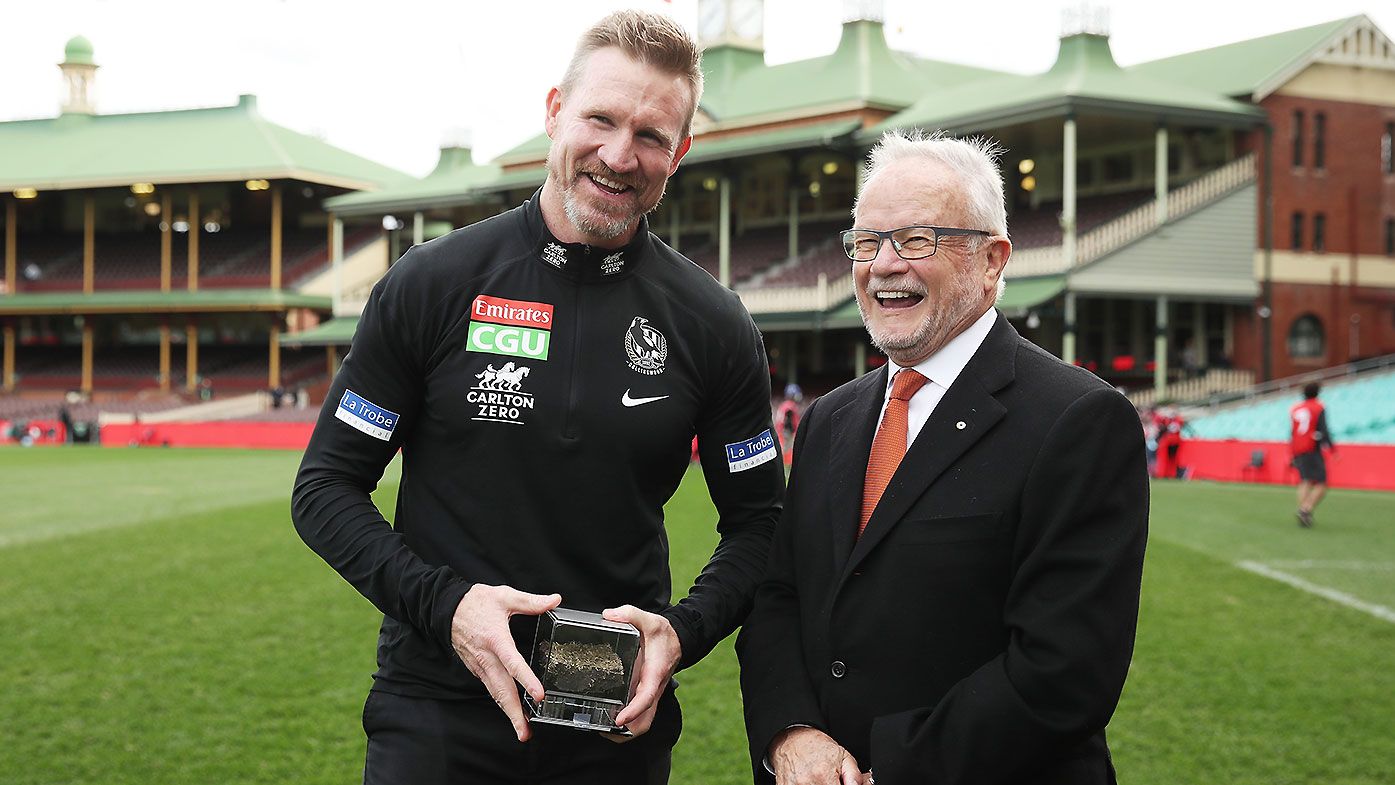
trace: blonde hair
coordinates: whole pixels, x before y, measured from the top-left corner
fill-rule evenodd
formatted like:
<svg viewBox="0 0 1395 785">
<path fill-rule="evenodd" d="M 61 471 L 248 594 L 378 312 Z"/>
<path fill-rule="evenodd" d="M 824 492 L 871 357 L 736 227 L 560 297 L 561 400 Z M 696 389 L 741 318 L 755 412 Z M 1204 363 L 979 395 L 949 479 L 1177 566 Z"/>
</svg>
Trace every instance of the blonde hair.
<svg viewBox="0 0 1395 785">
<path fill-rule="evenodd" d="M 581 36 L 560 85 L 564 93 L 574 87 L 591 54 L 602 49 L 615 47 L 632 59 L 665 73 L 684 78 L 690 87 L 691 102 L 680 137 L 689 136 L 693 119 L 703 92 L 703 76 L 701 68 L 701 52 L 696 43 L 678 23 L 666 16 L 635 10 L 621 10 L 604 17 Z"/>
</svg>

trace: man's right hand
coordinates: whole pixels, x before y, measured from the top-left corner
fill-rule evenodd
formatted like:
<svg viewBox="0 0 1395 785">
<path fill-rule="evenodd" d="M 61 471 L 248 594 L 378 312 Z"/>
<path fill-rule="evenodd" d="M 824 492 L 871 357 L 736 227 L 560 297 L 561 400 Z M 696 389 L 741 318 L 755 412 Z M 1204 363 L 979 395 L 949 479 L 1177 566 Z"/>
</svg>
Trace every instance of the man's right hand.
<svg viewBox="0 0 1395 785">
<path fill-rule="evenodd" d="M 777 785 L 866 785 L 871 782 L 870 775 L 860 772 L 856 759 L 828 735 L 812 727 L 795 727 L 781 732 L 770 745 L 769 758 L 776 775 Z"/>
<path fill-rule="evenodd" d="M 545 595 L 529 594 L 504 585 L 496 586 L 475 584 L 461 600 L 455 611 L 452 622 L 451 639 L 454 650 L 470 671 L 484 684 L 494 701 L 511 721 L 519 741 L 527 741 L 532 734 L 515 683 L 519 683 L 537 702 L 544 699 L 543 687 L 515 646 L 509 627 L 509 617 L 516 614 L 539 615 L 558 606 L 562 600 L 558 594 Z"/>
</svg>

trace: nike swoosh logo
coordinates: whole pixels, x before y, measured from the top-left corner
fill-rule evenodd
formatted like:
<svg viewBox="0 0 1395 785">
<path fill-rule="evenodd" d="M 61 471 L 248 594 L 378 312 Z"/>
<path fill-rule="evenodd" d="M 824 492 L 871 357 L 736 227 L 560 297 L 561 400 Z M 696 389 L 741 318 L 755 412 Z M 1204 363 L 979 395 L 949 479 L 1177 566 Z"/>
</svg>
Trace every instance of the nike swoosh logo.
<svg viewBox="0 0 1395 785">
<path fill-rule="evenodd" d="M 634 398 L 630 396 L 630 391 L 627 389 L 622 396 L 621 402 L 626 407 L 634 407 L 668 398 L 668 395 L 639 398 Z"/>
</svg>

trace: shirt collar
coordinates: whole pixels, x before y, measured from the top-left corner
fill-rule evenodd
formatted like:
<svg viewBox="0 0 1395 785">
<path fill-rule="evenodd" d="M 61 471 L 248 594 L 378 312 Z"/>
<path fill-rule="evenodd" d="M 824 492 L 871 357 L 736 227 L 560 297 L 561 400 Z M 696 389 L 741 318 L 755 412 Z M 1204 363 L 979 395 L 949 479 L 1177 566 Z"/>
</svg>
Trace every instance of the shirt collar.
<svg viewBox="0 0 1395 785">
<path fill-rule="evenodd" d="M 565 243 L 557 239 L 547 227 L 541 212 L 541 188 L 525 205 L 525 217 L 534 240 L 533 256 L 537 262 L 567 277 L 580 282 L 605 281 L 627 277 L 648 255 L 652 243 L 648 227 L 647 217 L 641 217 L 633 238 L 627 245 L 617 249 L 607 249 L 580 243 Z"/>
<path fill-rule="evenodd" d="M 996 308 L 989 308 L 974 322 L 944 345 L 941 349 L 912 367 L 928 379 L 944 389 L 949 389 L 987 337 L 996 320 Z M 895 375 L 902 367 L 888 357 L 887 387 L 888 391 Z"/>
</svg>

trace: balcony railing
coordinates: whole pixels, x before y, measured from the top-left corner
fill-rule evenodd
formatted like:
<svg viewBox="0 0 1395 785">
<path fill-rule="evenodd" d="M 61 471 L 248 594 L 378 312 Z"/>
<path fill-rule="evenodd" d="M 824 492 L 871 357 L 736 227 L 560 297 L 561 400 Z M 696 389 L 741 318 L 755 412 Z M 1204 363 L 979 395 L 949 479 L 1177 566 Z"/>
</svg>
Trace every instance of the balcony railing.
<svg viewBox="0 0 1395 785">
<path fill-rule="evenodd" d="M 1255 181 L 1255 153 L 1249 153 L 1168 194 L 1166 220 L 1174 220 L 1191 213 Z M 1150 201 L 1078 237 L 1076 247 L 1075 267 L 1091 263 L 1156 230 L 1160 216 L 1156 199 Z M 1014 253 L 1006 271 L 1009 278 L 1057 274 L 1069 271 L 1063 245 L 1024 250 Z"/>
</svg>

